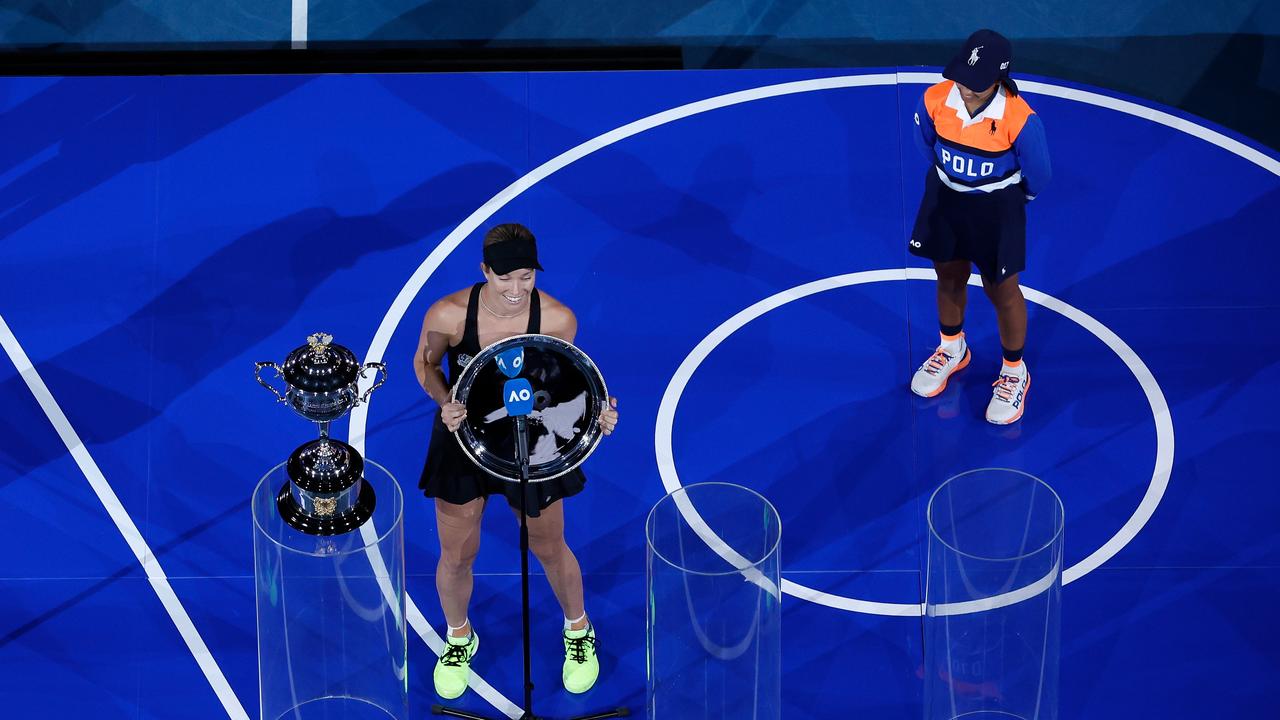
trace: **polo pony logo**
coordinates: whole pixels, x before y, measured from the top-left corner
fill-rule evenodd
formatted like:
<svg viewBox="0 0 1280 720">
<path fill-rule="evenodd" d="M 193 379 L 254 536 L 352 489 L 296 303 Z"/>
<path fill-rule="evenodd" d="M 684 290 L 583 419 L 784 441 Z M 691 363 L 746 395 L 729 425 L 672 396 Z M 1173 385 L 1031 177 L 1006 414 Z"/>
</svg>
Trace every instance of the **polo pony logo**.
<svg viewBox="0 0 1280 720">
<path fill-rule="evenodd" d="M 1007 70 L 1009 68 L 1010 62 L 1006 61 L 1001 63 L 999 69 L 1003 71 L 1003 70 Z"/>
<path fill-rule="evenodd" d="M 986 46 L 977 46 L 971 50 L 971 52 L 967 62 L 969 66 L 975 66 L 979 61 L 979 50 L 983 49 Z"/>
</svg>

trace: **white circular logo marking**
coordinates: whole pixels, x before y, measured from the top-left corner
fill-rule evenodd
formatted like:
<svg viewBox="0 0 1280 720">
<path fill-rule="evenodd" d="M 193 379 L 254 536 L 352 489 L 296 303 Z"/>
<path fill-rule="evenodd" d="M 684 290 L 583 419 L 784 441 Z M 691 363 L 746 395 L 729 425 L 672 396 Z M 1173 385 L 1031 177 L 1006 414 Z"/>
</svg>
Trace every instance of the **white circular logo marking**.
<svg viewBox="0 0 1280 720">
<path fill-rule="evenodd" d="M 560 169 L 596 151 L 637 134 L 691 116 L 738 104 L 793 94 L 849 87 L 901 84 L 933 84 L 942 81 L 940 73 L 904 72 L 898 73 L 835 77 L 765 86 L 704 99 L 654 114 L 614 129 L 572 148 L 544 163 L 502 190 L 470 215 L 434 248 L 405 283 L 379 324 L 365 357 L 366 361 L 381 361 L 393 334 L 413 301 L 440 264 L 476 229 L 517 196 Z M 1025 81 L 1019 85 L 1022 92 L 1051 96 L 1117 111 L 1191 135 L 1225 150 L 1280 176 L 1280 160 L 1211 129 L 1163 111 L 1098 93 L 1033 81 Z M 405 596 L 409 622 L 422 639 L 437 653 L 443 650 L 443 641 L 422 616 L 406 589 Z M 472 685 L 483 698 L 512 718 L 519 718 L 520 708 L 497 692 L 476 674 Z M 354 408 L 350 415 L 349 443 L 363 453 L 369 404 L 365 403 Z M 1149 515 L 1160 500 L 1149 490 L 1139 508 L 1150 502 Z M 1171 465 L 1173 444 L 1169 443 L 1169 460 Z"/>
<path fill-rule="evenodd" d="M 1115 555 L 1139 532 L 1153 514 L 1167 487 L 1173 460 L 1174 434 L 1167 402 L 1149 369 L 1124 341 L 1094 318 L 1056 298 L 1024 286 L 1022 290 L 1026 298 L 1075 322 L 1097 337 L 1123 361 L 1139 382 L 1151 407 L 1157 438 L 1155 467 L 1147 491 L 1128 521 L 1102 546 L 1063 573 L 1063 584 L 1079 579 Z M 676 407 L 687 384 L 698 367 L 720 343 L 754 319 L 795 300 L 832 289 L 876 282 L 911 280 L 937 280 L 934 270 L 909 268 L 858 272 L 814 281 L 776 294 L 749 306 L 721 324 L 695 347 L 677 369 L 664 394 L 658 412 L 655 431 L 655 450 L 661 479 L 668 493 L 681 487 L 673 456 L 672 431 Z M 921 615 L 923 609 L 920 603 L 891 603 L 868 601 L 826 593 L 783 578 L 782 587 L 784 592 L 798 598 L 839 609 L 870 614 L 901 616 Z M 697 529 L 700 518 L 694 512 L 685 514 L 686 520 Z M 970 277 L 970 285 L 982 286 L 978 277 Z"/>
</svg>

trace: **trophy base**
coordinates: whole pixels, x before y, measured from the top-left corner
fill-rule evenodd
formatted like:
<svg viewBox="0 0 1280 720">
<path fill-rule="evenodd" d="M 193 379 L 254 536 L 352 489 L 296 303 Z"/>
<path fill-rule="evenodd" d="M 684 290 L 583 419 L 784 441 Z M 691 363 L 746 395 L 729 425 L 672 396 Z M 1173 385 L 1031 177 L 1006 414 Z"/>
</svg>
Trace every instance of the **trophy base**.
<svg viewBox="0 0 1280 720">
<path fill-rule="evenodd" d="M 293 528 L 306 534 L 318 536 L 329 536 L 342 534 L 358 529 L 372 516 L 376 505 L 376 497 L 370 483 L 362 480 L 360 490 L 355 504 L 346 512 L 325 516 L 321 516 L 307 511 L 299 505 L 292 494 L 289 481 L 282 485 L 276 497 L 276 506 L 284 522 Z"/>
</svg>

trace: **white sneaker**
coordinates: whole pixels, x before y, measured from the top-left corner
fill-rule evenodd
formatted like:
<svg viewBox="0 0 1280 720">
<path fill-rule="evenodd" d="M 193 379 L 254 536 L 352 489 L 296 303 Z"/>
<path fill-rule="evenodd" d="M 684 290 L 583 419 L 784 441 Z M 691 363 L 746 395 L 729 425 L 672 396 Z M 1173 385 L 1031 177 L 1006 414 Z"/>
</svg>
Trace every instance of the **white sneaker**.
<svg viewBox="0 0 1280 720">
<path fill-rule="evenodd" d="M 1014 367 L 1004 365 L 998 378 L 993 384 L 993 395 L 986 412 L 986 418 L 988 422 L 999 425 L 1008 425 L 1020 419 L 1025 408 L 1025 401 L 1031 381 L 1025 361 Z"/>
<path fill-rule="evenodd" d="M 950 376 L 968 366 L 971 356 L 967 343 L 962 337 L 959 342 L 958 347 L 954 344 L 945 344 L 939 345 L 932 356 L 922 364 L 913 376 L 910 388 L 916 394 L 923 397 L 933 397 L 945 390 Z"/>
</svg>

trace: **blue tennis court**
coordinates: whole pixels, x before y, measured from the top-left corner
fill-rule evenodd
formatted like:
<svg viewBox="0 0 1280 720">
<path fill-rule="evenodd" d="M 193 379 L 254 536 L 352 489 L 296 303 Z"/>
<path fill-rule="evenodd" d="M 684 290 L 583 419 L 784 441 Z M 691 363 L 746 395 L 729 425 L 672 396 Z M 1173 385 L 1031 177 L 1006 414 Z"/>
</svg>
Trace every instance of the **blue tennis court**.
<svg viewBox="0 0 1280 720">
<path fill-rule="evenodd" d="M 1275 217 L 1280 213 L 1280 157 L 1232 132 L 1177 111 L 1044 77 L 1018 80 L 1046 126 L 1056 177 L 1028 210 L 1029 364 L 1037 374 L 1024 419 L 1002 428 L 982 420 L 1001 357 L 993 311 L 974 286 L 966 322 L 974 363 L 945 395 L 927 401 L 908 392 L 910 374 L 938 342 L 932 270 L 905 247 L 928 168 L 909 138 L 916 99 L 936 74 L 902 70 L 49 78 L 0 78 L 0 340 L 0 500 L 14 523 L 0 571 L 0 693 L 10 717 L 239 718 L 258 715 L 250 493 L 260 477 L 314 433 L 254 383 L 253 362 L 276 360 L 321 329 L 365 359 L 386 361 L 390 378 L 366 408 L 334 429 L 396 475 L 405 489 L 411 712 L 424 715 L 435 700 L 430 673 L 444 623 L 433 585 L 437 542 L 432 504 L 416 491 L 434 408 L 410 371 L 424 312 L 434 299 L 480 280 L 480 237 L 491 224 L 520 221 L 537 233 L 544 267 L 537 284 L 578 313 L 578 345 L 597 362 L 622 413 L 619 428 L 586 463 L 587 490 L 566 502 L 569 543 L 580 559 L 603 666 L 600 684 L 580 698 L 560 688 L 559 606 L 541 577 L 533 581 L 535 708 L 552 718 L 644 701 L 644 515 L 679 484 L 726 480 L 769 497 L 781 514 L 786 718 L 919 718 L 922 700 L 921 599 L 925 501 L 944 478 L 980 466 L 1017 467 L 1052 484 L 1066 507 L 1061 698 L 1064 719 L 1271 717 L 1280 633 L 1267 617 L 1280 597 L 1280 497 L 1270 452 L 1280 433 L 1271 402 L 1278 392 Z M 521 695 L 518 529 L 507 511 L 488 510 L 470 618 L 486 639 L 473 667 L 493 691 L 469 691 L 458 703 L 475 711 L 509 711 Z"/>
</svg>

